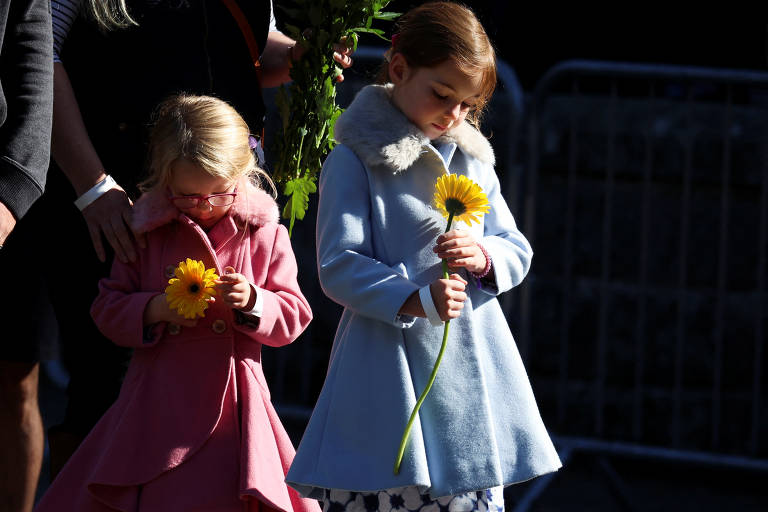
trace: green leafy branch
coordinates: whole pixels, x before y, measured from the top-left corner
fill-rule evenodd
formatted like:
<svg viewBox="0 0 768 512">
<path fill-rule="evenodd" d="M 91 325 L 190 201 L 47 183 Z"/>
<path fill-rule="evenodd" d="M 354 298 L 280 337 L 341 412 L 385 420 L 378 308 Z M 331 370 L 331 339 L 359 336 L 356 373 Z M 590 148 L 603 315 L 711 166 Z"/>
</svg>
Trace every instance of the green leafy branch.
<svg viewBox="0 0 768 512">
<path fill-rule="evenodd" d="M 369 33 L 384 38 L 384 31 L 373 27 L 374 20 L 392 21 L 400 14 L 381 11 L 390 0 L 288 0 L 281 7 L 293 24 L 285 25 L 286 33 L 307 51 L 301 59 L 293 63 L 290 74 L 293 82 L 287 87 L 281 85 L 276 96 L 276 104 L 282 120 L 282 130 L 275 138 L 275 161 L 273 178 L 288 198 L 282 213 L 284 218 L 290 219 L 290 233 L 297 219 L 303 219 L 308 207 L 309 194 L 316 192 L 316 181 L 325 157 L 335 144 L 332 127 L 343 110 L 336 105 L 336 79 L 342 71 L 333 59 L 333 45 L 344 40 L 351 48 L 356 49 L 359 33 Z"/>
</svg>

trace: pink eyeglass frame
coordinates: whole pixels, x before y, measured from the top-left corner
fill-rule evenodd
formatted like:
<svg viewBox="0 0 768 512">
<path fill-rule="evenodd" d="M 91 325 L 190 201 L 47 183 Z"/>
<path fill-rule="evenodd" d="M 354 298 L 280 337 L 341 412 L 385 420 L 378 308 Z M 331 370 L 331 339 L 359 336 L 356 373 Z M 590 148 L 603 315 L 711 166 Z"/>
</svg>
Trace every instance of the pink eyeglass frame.
<svg viewBox="0 0 768 512">
<path fill-rule="evenodd" d="M 206 201 L 211 208 L 226 206 L 230 205 L 222 205 L 218 206 L 211 204 L 209 199 L 213 197 L 232 196 L 233 198 L 233 202 L 234 204 L 234 199 L 237 195 L 237 188 L 233 192 L 205 195 L 179 196 L 171 196 L 170 194 L 168 198 L 176 207 L 181 208 L 180 206 L 176 205 L 175 200 L 196 200 L 196 204 L 192 206 L 184 208 L 182 209 L 189 209 L 198 208 L 202 201 Z"/>
</svg>

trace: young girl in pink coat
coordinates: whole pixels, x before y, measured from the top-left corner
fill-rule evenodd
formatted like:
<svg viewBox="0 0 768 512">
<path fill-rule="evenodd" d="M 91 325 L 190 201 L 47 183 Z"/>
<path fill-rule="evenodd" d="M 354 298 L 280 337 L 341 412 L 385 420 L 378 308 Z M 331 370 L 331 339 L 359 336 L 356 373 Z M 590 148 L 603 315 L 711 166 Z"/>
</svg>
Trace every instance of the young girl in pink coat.
<svg viewBox="0 0 768 512">
<path fill-rule="evenodd" d="M 254 175 L 272 184 L 256 165 L 249 144 L 249 130 L 242 118 L 226 103 L 215 98 L 180 95 L 165 101 L 157 111 L 150 146 L 150 177 L 144 184 L 145 193 L 135 204 L 133 226 L 136 233 L 146 233 L 146 243 L 135 263 L 114 262 L 110 278 L 100 281 L 100 293 L 92 307 L 92 315 L 100 330 L 117 344 L 134 348 L 134 355 L 116 404 L 108 411 L 54 481 L 36 510 L 41 511 L 244 511 L 317 512 L 317 502 L 301 498 L 283 482 L 295 451 L 273 408 L 261 366 L 261 345 L 282 346 L 292 342 L 311 321 L 311 310 L 296 281 L 297 268 L 286 229 L 278 223 L 278 210 L 274 199 L 255 184 Z M 178 264 L 188 258 L 201 261 L 220 276 L 215 287 L 217 291 L 201 318 L 187 319 L 169 307 L 164 291 Z"/>
</svg>

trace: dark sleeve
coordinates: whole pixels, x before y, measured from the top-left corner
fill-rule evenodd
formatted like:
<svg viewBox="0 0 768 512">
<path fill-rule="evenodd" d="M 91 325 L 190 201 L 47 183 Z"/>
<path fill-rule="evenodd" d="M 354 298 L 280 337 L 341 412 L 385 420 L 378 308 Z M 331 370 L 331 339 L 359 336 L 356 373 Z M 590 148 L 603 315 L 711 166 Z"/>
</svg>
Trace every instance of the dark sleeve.
<svg viewBox="0 0 768 512">
<path fill-rule="evenodd" d="M 53 93 L 53 72 L 51 16 L 49 0 L 11 0 L 6 3 L 7 19 L 0 48 L 0 199 L 19 220 L 44 190 L 46 172 L 49 164 Z"/>
</svg>

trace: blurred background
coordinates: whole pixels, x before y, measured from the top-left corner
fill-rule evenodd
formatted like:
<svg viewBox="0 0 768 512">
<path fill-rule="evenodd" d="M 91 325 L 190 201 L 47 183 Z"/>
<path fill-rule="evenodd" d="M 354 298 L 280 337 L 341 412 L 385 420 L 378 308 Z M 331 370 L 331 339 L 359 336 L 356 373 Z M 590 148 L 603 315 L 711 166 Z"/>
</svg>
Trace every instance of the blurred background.
<svg viewBox="0 0 768 512">
<path fill-rule="evenodd" d="M 497 171 L 512 211 L 536 253 L 531 271 L 523 285 L 500 298 L 524 360 L 540 409 L 565 466 L 557 473 L 506 489 L 507 510 L 768 510 L 768 405 L 766 340 L 768 247 L 768 19 L 762 9 L 687 6 L 691 12 L 679 14 L 672 4 L 626 4 L 589 8 L 556 4 L 517 5 L 507 1 L 469 1 L 497 48 L 500 82 L 482 127 L 497 153 Z M 276 407 L 297 445 L 322 384 L 340 308 L 323 296 L 317 281 L 314 248 L 315 196 L 307 217 L 294 228 L 293 241 L 300 267 L 300 282 L 313 307 L 316 319 L 293 346 L 275 350 L 265 347 L 264 366 Z M 371 82 L 386 46 L 377 38 L 365 38 L 337 93 L 340 106 L 346 106 L 359 88 Z M 63 387 L 66 382 L 53 350 L 44 366 L 41 400 L 46 425 L 55 424 L 63 410 Z M 392 1 L 387 9 L 402 12 L 421 2 Z M 278 118 L 270 111 L 266 134 L 269 162 L 269 137 Z M 47 486 L 45 467 L 40 488 Z"/>
</svg>

